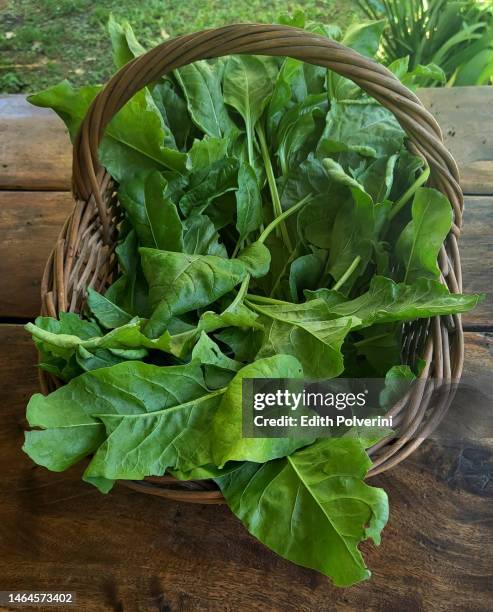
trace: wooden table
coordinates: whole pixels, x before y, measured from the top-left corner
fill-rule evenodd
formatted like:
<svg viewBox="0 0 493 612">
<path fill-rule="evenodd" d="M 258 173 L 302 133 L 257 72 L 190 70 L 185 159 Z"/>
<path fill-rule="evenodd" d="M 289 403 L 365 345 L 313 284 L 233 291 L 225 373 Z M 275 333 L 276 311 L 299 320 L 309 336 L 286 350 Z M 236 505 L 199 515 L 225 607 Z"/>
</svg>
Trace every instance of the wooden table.
<svg viewBox="0 0 493 612">
<path fill-rule="evenodd" d="M 77 592 L 79 610 L 186 610 L 297 610 L 385 610 L 394 611 L 439 610 L 493 610 L 493 446 L 488 443 L 447 444 L 429 441 L 401 466 L 373 481 L 388 490 L 392 509 L 381 547 L 364 546 L 364 553 L 373 572 L 372 580 L 345 590 L 333 588 L 325 577 L 282 560 L 253 539 L 225 507 L 188 505 L 149 498 L 119 487 L 106 497 L 79 480 L 79 468 L 57 475 L 34 465 L 21 451 L 26 400 L 37 388 L 35 351 L 21 324 L 38 314 L 41 270 L 63 220 L 70 209 L 70 144 L 61 123 L 51 112 L 30 107 L 21 96 L 0 96 L 0 387 L 2 395 L 0 430 L 0 590 L 71 590 Z M 419 94 L 441 123 L 447 143 L 459 163 L 466 200 L 465 226 L 461 240 L 465 291 L 490 291 L 492 282 L 493 176 L 493 87 L 423 90 Z M 466 333 L 466 371 L 471 374 L 491 374 L 493 362 L 491 340 L 493 305 L 491 297 L 464 318 Z"/>
</svg>

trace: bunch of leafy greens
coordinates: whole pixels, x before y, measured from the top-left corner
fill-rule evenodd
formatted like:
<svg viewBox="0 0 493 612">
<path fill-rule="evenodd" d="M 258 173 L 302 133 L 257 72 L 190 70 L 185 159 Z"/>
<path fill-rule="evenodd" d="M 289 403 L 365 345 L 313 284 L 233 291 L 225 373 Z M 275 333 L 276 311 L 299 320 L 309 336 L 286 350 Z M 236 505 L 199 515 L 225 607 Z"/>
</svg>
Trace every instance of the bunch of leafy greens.
<svg viewBox="0 0 493 612">
<path fill-rule="evenodd" d="M 30 426 L 23 449 L 37 463 L 58 472 L 90 456 L 84 479 L 107 493 L 117 479 L 138 479 L 167 472 L 181 479 L 215 479 L 231 508 L 253 535 L 284 557 L 330 576 L 336 585 L 349 585 L 370 576 L 357 545 L 368 537 L 378 544 L 389 513 L 386 492 L 363 482 L 370 463 L 366 449 L 377 441 L 354 434 L 317 440 L 242 438 L 242 379 L 247 378 L 328 378 L 340 376 L 414 376 L 401 359 L 403 323 L 414 319 L 467 311 L 475 305 L 479 296 L 451 295 L 440 282 L 436 256 L 452 225 L 451 206 L 440 192 L 422 186 L 429 173 L 423 162 L 406 151 L 404 134 L 394 117 L 345 78 L 290 58 L 234 56 L 182 67 L 136 95 L 110 123 L 100 149 L 101 161 L 115 179 L 125 218 L 117 251 L 121 274 L 103 295 L 88 289 L 86 318 L 63 312 L 58 321 L 44 316 L 27 326 L 41 354 L 40 367 L 68 383 L 47 396 L 33 395 L 26 410 Z M 66 81 L 29 98 L 33 104 L 54 108 L 74 135 L 98 87 L 73 88 Z M 128 25 L 109 22 L 117 68 L 143 51 Z M 379 48 L 381 21 L 353 27 L 341 41 L 370 57 Z M 333 38 L 342 38 L 338 28 L 308 23 L 299 15 L 290 23 Z M 401 65 L 392 67 L 408 84 L 420 77 Z"/>
</svg>

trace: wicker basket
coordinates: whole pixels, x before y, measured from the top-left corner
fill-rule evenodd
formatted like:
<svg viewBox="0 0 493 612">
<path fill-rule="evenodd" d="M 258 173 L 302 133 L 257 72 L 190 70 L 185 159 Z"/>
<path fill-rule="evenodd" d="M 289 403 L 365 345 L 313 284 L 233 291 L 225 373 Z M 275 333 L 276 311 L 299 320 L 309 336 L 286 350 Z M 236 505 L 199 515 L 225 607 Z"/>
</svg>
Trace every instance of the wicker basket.
<svg viewBox="0 0 493 612">
<path fill-rule="evenodd" d="M 125 65 L 108 83 L 91 104 L 74 144 L 73 155 L 73 188 L 75 207 L 65 223 L 52 254 L 47 263 L 42 282 L 42 314 L 56 317 L 62 311 L 82 312 L 88 286 L 102 292 L 114 279 L 118 271 L 114 249 L 117 238 L 117 225 L 121 216 L 112 180 L 98 162 L 98 146 L 109 121 L 135 93 L 162 75 L 194 61 L 236 53 L 287 56 L 325 67 L 353 81 L 395 115 L 408 137 L 408 149 L 426 160 L 432 170 L 428 184 L 439 190 L 449 199 L 454 212 L 454 224 L 438 256 L 443 281 L 454 294 L 461 291 L 461 271 L 457 241 L 461 224 L 463 200 L 456 163 L 444 146 L 439 126 L 417 97 L 405 87 L 385 67 L 330 39 L 302 30 L 280 25 L 242 24 L 204 31 L 171 39 Z M 426 363 L 420 378 L 438 381 L 460 379 L 463 361 L 463 333 L 459 316 L 443 316 L 406 325 L 403 355 L 410 363 L 418 354 Z M 393 467 L 416 449 L 432 430 L 447 398 L 436 404 L 425 394 L 423 385 L 418 385 L 389 411 L 398 427 L 399 437 L 392 441 L 387 440 L 370 449 L 373 465 L 370 476 Z M 179 482 L 168 475 L 123 483 L 139 491 L 177 500 L 204 503 L 221 503 L 225 500 L 212 481 Z M 41 370 L 42 391 L 46 393 L 63 384 Z"/>
</svg>

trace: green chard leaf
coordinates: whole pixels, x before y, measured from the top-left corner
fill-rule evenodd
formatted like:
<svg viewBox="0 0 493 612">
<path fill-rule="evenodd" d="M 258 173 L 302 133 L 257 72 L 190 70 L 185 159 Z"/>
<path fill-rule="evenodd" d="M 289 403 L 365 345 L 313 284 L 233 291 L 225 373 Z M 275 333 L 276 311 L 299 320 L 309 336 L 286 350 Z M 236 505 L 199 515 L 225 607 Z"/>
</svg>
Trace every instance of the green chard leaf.
<svg viewBox="0 0 493 612">
<path fill-rule="evenodd" d="M 193 255 L 145 248 L 141 248 L 140 251 L 144 273 L 149 285 L 149 297 L 153 312 L 149 321 L 145 327 L 145 333 L 152 337 L 162 334 L 173 316 L 207 306 L 230 291 L 241 282 L 249 272 L 246 265 L 239 259 L 228 259 L 211 255 Z"/>
<path fill-rule="evenodd" d="M 145 50 L 136 38 L 130 23 L 126 20 L 119 22 L 110 14 L 108 25 L 108 31 L 111 40 L 113 55 L 113 60 L 116 68 L 118 69 L 136 57 L 145 52 Z"/>
<path fill-rule="evenodd" d="M 263 222 L 261 193 L 255 172 L 249 164 L 245 162 L 240 165 L 238 176 L 238 189 L 236 192 L 236 201 L 237 215 L 236 228 L 239 234 L 239 242 L 241 242 L 252 232 L 259 229 Z"/>
<path fill-rule="evenodd" d="M 40 368 L 65 381 L 69 380 L 80 374 L 84 369 L 75 357 L 73 351 L 54 350 L 50 343 L 32 334 L 33 341 L 40 355 Z M 59 320 L 49 317 L 37 317 L 34 326 L 51 334 L 71 334 L 85 340 L 101 334 L 101 328 L 95 323 L 82 319 L 74 313 L 69 313 L 61 312 L 59 316 Z"/>
<path fill-rule="evenodd" d="M 183 244 L 185 253 L 203 255 L 213 255 L 227 258 L 227 252 L 225 246 L 220 241 L 220 236 L 211 219 L 207 216 L 199 213 L 200 214 L 193 214 L 186 219 L 184 223 Z"/>
<path fill-rule="evenodd" d="M 372 246 L 378 235 L 377 214 L 378 209 L 374 204 L 371 197 L 356 180 L 346 174 L 341 166 L 333 160 L 329 158 L 324 160 L 325 167 L 332 179 L 349 189 L 352 198 L 339 208 L 334 220 L 331 235 L 331 245 L 327 269 L 331 276 L 337 281 L 344 275 L 356 258 L 360 258 L 357 268 L 350 278 L 350 282 L 346 281 L 344 285 L 348 291 L 359 275 L 363 273 L 369 263 L 372 252 Z"/>
<path fill-rule="evenodd" d="M 116 252 L 121 272 L 121 276 L 105 291 L 105 298 L 125 312 L 127 312 L 133 316 L 147 317 L 150 313 L 150 307 L 148 299 L 148 286 L 143 274 L 139 259 L 138 248 L 138 240 L 136 232 L 133 228 L 125 238 L 116 248 Z"/>
<path fill-rule="evenodd" d="M 265 276 L 269 270 L 271 259 L 269 249 L 264 244 L 258 241 L 252 243 L 242 250 L 238 256 L 238 260 L 244 264 L 249 274 L 254 278 Z"/>
<path fill-rule="evenodd" d="M 389 111 L 379 105 L 372 102 L 350 101 L 333 101 L 327 115 L 326 126 L 318 148 L 320 154 L 326 156 L 342 152 L 355 152 L 364 156 L 377 158 L 397 153 L 402 148 L 405 134 L 395 118 Z"/>
<path fill-rule="evenodd" d="M 157 172 L 143 173 L 121 182 L 118 193 L 120 202 L 126 211 L 139 238 L 140 245 L 160 249 L 174 251 L 183 251 L 182 233 L 183 229 L 176 206 L 167 195 L 168 184 L 165 178 Z"/>
<path fill-rule="evenodd" d="M 446 314 L 465 312 L 475 307 L 482 297 L 478 295 L 471 295 L 453 294 L 448 291 L 447 287 L 436 281 L 430 279 L 420 278 L 410 285 L 395 282 L 385 277 L 374 276 L 367 292 L 351 300 L 337 302 L 339 296 L 332 291 L 323 289 L 316 292 L 317 297 L 322 299 L 327 303 L 329 312 L 333 315 L 344 317 L 352 316 L 360 319 L 359 327 L 367 327 L 375 324 L 410 321 L 420 318 L 426 318 Z"/>
<path fill-rule="evenodd" d="M 184 171 L 186 163 L 185 155 L 164 145 L 166 133 L 166 127 L 160 114 L 148 91 L 142 90 L 132 97 L 130 101 L 117 113 L 108 126 L 100 146 L 100 160 L 114 178 L 119 181 L 132 176 L 142 170 L 160 170 L 173 169 L 179 171 Z M 52 108 L 64 121 L 73 140 L 92 100 L 99 91 L 100 87 L 88 86 L 75 90 L 67 80 L 39 93 L 29 96 L 29 102 L 38 106 Z"/>
<path fill-rule="evenodd" d="M 288 175 L 290 171 L 304 161 L 316 147 L 323 130 L 323 118 L 327 112 L 327 98 L 323 93 L 315 96 L 308 96 L 304 101 L 297 104 L 284 114 L 280 122 L 276 136 L 277 148 L 277 154 L 283 176 Z"/>
<path fill-rule="evenodd" d="M 303 373 L 300 363 L 293 356 L 278 354 L 269 358 L 259 359 L 241 369 L 232 380 L 222 398 L 220 406 L 215 415 L 213 429 L 213 449 L 214 463 L 221 468 L 229 461 L 252 461 L 262 463 L 271 459 L 288 455 L 296 449 L 312 441 L 296 438 L 247 438 L 243 436 L 242 429 L 243 411 L 242 407 L 243 395 L 243 380 L 253 378 L 300 378 Z"/>
<path fill-rule="evenodd" d="M 340 375 L 344 369 L 343 358 L 341 351 L 342 343 L 349 332 L 361 322 L 357 317 L 333 318 L 322 299 L 301 304 L 265 305 L 254 304 L 255 310 L 262 315 L 261 320 L 266 330 L 262 347 L 259 352 L 258 357 L 264 357 L 280 353 L 295 356 L 301 364 L 306 378 L 330 378 Z"/>
<path fill-rule="evenodd" d="M 291 102 L 298 102 L 303 100 L 307 94 L 307 87 L 304 75 L 304 63 L 293 58 L 285 58 L 279 71 L 267 110 L 267 133 L 270 138 L 274 138 L 281 119 L 284 113 L 289 107 Z"/>
<path fill-rule="evenodd" d="M 43 348 L 51 353 L 68 359 L 73 354 L 80 348 L 90 351 L 98 349 L 122 350 L 131 349 L 154 349 L 164 351 L 170 351 L 169 334 L 165 333 L 158 338 L 152 340 L 143 334 L 141 330 L 145 320 L 135 318 L 128 323 L 110 331 L 103 336 L 98 328 L 97 335 L 83 339 L 76 335 L 67 333 L 53 332 L 47 329 L 48 325 L 43 320 L 43 327 L 30 323 L 26 324 L 25 328 L 38 342 L 42 343 Z"/>
<path fill-rule="evenodd" d="M 199 61 L 175 70 L 174 74 L 181 88 L 186 99 L 189 113 L 196 126 L 209 136 L 219 138 L 235 130 L 234 124 L 229 117 L 224 103 L 219 76 L 215 67 L 205 61 Z"/>
<path fill-rule="evenodd" d="M 106 297 L 91 288 L 88 288 L 86 302 L 91 312 L 102 326 L 108 329 L 113 329 L 127 324 L 132 320 L 133 316 L 125 311 Z"/>
<path fill-rule="evenodd" d="M 32 459 L 54 471 L 63 470 L 96 450 L 85 476 L 112 480 L 119 478 L 141 478 L 147 475 L 162 475 L 167 468 L 188 469 L 211 462 L 210 453 L 198 443 L 208 429 L 197 426 L 212 419 L 214 407 L 222 393 L 208 391 L 199 365 L 194 363 L 183 366 L 160 367 L 139 362 L 130 362 L 85 373 L 46 397 L 38 393 L 32 397 L 27 410 L 28 425 L 42 429 L 27 432 L 24 450 Z"/>
<path fill-rule="evenodd" d="M 440 248 L 451 228 L 453 220 L 453 212 L 450 204 L 446 197 L 435 189 L 422 187 L 415 194 L 412 205 L 412 219 L 402 232 L 397 241 L 395 251 L 403 269 L 403 282 L 412 282 L 420 277 L 438 278 L 439 274 L 437 259 Z"/>
<path fill-rule="evenodd" d="M 238 161 L 230 157 L 225 157 L 215 162 L 209 167 L 204 169 L 200 172 L 193 174 L 190 187 L 187 191 L 181 198 L 179 204 L 180 209 L 185 216 L 190 216 L 195 209 L 198 213 L 205 212 L 212 202 L 228 192 L 236 189 L 238 180 Z"/>
<path fill-rule="evenodd" d="M 241 116 L 245 124 L 248 143 L 248 161 L 252 166 L 254 158 L 255 127 L 269 101 L 273 88 L 277 72 L 274 58 L 245 55 L 230 56 L 224 69 L 223 83 L 224 99 L 227 104 L 235 109 Z"/>
<path fill-rule="evenodd" d="M 336 586 L 348 586 L 371 577 L 357 545 L 370 537 L 376 545 L 380 543 L 380 534 L 388 519 L 388 500 L 384 490 L 366 485 L 364 477 L 371 464 L 363 445 L 357 438 L 322 439 L 307 448 L 296 451 L 292 455 L 262 464 L 246 463 L 232 473 L 216 479 L 232 511 L 242 520 L 249 532 L 278 554 L 296 563 L 316 570 L 330 577 Z"/>
<path fill-rule="evenodd" d="M 289 283 L 291 295 L 291 299 L 296 302 L 303 293 L 303 291 L 317 288 L 320 282 L 323 277 L 326 263 L 326 259 L 323 253 L 317 252 L 300 256 L 294 260 L 290 267 L 289 276 Z"/>
<path fill-rule="evenodd" d="M 202 331 L 199 339 L 192 351 L 192 360 L 201 364 L 204 368 L 204 378 L 209 389 L 216 389 L 222 387 L 227 386 L 237 371 L 244 367 L 241 363 L 224 355 L 219 346 L 203 331 Z"/>
<path fill-rule="evenodd" d="M 155 83 L 152 89 L 152 97 L 166 124 L 170 129 L 170 133 L 166 138 L 174 141 L 175 146 L 181 151 L 185 151 L 187 147 L 187 141 L 189 136 L 193 129 L 193 123 L 187 111 L 186 103 L 177 90 L 173 82 L 168 77 L 160 82 Z"/>
<path fill-rule="evenodd" d="M 230 140 L 226 137 L 221 138 L 206 136 L 201 140 L 195 139 L 188 153 L 187 168 L 193 172 L 205 170 L 209 169 L 213 164 L 221 160 L 227 156 Z"/>
</svg>

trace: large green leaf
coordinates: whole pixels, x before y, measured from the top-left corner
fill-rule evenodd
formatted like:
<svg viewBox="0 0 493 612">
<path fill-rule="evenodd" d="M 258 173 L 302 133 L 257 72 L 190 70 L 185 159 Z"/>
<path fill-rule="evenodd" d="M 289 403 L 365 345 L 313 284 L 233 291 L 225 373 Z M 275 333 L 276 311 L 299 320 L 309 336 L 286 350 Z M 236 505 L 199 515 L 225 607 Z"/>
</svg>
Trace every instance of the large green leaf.
<svg viewBox="0 0 493 612">
<path fill-rule="evenodd" d="M 249 274 L 254 278 L 265 276 L 269 270 L 271 259 L 269 250 L 261 241 L 257 241 L 250 244 L 242 250 L 238 256 L 238 260 L 244 264 Z"/>
<path fill-rule="evenodd" d="M 323 119 L 327 111 L 327 100 L 324 94 L 309 96 L 304 101 L 297 104 L 284 114 L 279 124 L 275 140 L 277 147 L 276 153 L 281 167 L 282 174 L 286 176 L 294 168 L 298 167 L 316 147 L 323 130 Z"/>
<path fill-rule="evenodd" d="M 90 351 L 98 348 L 115 350 L 126 349 L 140 349 L 144 348 L 168 351 L 170 347 L 169 334 L 164 334 L 153 340 L 144 335 L 141 330 L 144 320 L 134 319 L 128 323 L 110 331 L 103 336 L 100 332 L 91 337 L 81 338 L 76 335 L 67 333 L 53 332 L 48 329 L 46 323 L 42 327 L 31 323 L 26 324 L 25 328 L 37 341 L 42 343 L 44 349 L 56 355 L 67 358 L 81 347 Z"/>
<path fill-rule="evenodd" d="M 240 259 L 231 259 L 210 255 L 193 255 L 145 248 L 141 248 L 140 252 L 144 273 L 149 285 L 149 297 L 153 312 L 144 332 L 151 337 L 156 337 L 163 333 L 172 317 L 207 306 L 230 291 L 243 280 L 248 273 L 246 265 Z"/>
<path fill-rule="evenodd" d="M 203 212 L 216 199 L 228 192 L 237 188 L 238 162 L 235 158 L 225 157 L 215 162 L 210 166 L 197 173 L 192 175 L 190 187 L 181 198 L 179 204 L 181 210 L 185 216 L 189 216 L 195 208 L 199 212 Z"/>
<path fill-rule="evenodd" d="M 120 326 L 125 325 L 133 319 L 132 315 L 125 311 L 117 305 L 112 302 L 106 297 L 97 292 L 91 288 L 88 288 L 87 295 L 87 305 L 91 312 L 102 326 L 109 329 L 113 329 Z"/>
<path fill-rule="evenodd" d="M 195 124 L 206 134 L 210 136 L 220 138 L 234 129 L 234 125 L 229 117 L 224 104 L 219 77 L 216 69 L 206 61 L 199 61 L 178 69 L 174 73 L 187 101 L 188 110 Z"/>
<path fill-rule="evenodd" d="M 107 438 L 95 453 L 85 473 L 86 478 L 125 479 L 140 479 L 151 475 L 162 476 L 169 467 L 184 472 L 211 463 L 212 454 L 210 430 L 214 415 L 224 390 L 217 390 L 155 412 L 143 412 L 131 415 L 111 414 L 101 414 L 97 417 L 103 422 L 106 429 Z"/>
<path fill-rule="evenodd" d="M 253 166 L 254 136 L 255 125 L 260 118 L 268 102 L 272 92 L 277 72 L 275 61 L 271 58 L 246 55 L 234 55 L 229 58 L 226 64 L 223 77 L 224 101 L 240 114 L 244 121 L 248 140 L 248 162 Z"/>
<path fill-rule="evenodd" d="M 230 143 L 230 139 L 226 137 L 221 138 L 205 136 L 202 140 L 195 139 L 188 153 L 188 158 L 187 167 L 194 172 L 208 169 L 214 164 L 227 156 L 228 148 Z"/>
<path fill-rule="evenodd" d="M 162 117 L 148 92 L 142 91 L 134 96 L 114 117 L 106 129 L 100 148 L 100 160 L 114 178 L 118 180 L 131 176 L 140 170 L 162 169 L 174 169 L 180 171 L 185 170 L 186 160 L 185 155 L 164 145 L 166 130 Z M 60 116 L 67 126 L 73 140 L 90 104 L 100 88 L 91 86 L 74 89 L 67 80 L 39 93 L 29 96 L 29 101 L 34 105 L 51 108 Z"/>
<path fill-rule="evenodd" d="M 227 386 L 237 371 L 244 367 L 241 363 L 230 358 L 223 353 L 218 345 L 203 331 L 202 331 L 199 339 L 195 345 L 192 351 L 191 359 L 200 363 L 204 369 L 204 375 L 207 386 L 211 389 L 215 389 Z"/>
<path fill-rule="evenodd" d="M 245 162 L 240 167 L 238 175 L 238 189 L 236 192 L 236 203 L 237 215 L 236 228 L 239 234 L 239 242 L 243 241 L 250 233 L 258 229 L 261 225 L 263 220 L 262 215 L 262 202 L 260 189 L 255 172 L 249 164 Z"/>
<path fill-rule="evenodd" d="M 138 240 L 136 232 L 133 228 L 125 238 L 122 243 L 117 246 L 116 251 L 121 274 L 119 278 L 107 289 L 105 296 L 108 300 L 124 311 L 134 316 L 147 317 L 150 313 L 150 308 L 148 298 L 148 286 L 143 274 L 139 260 L 138 247 Z"/>
<path fill-rule="evenodd" d="M 173 138 L 176 147 L 181 151 L 186 151 L 188 138 L 194 127 L 191 119 L 187 111 L 187 106 L 185 101 L 177 90 L 172 80 L 167 78 L 152 86 L 152 97 L 166 124 L 170 129 L 170 133 L 167 138 Z"/>
<path fill-rule="evenodd" d="M 264 316 L 262 320 L 266 329 L 263 344 L 258 356 L 263 357 L 283 353 L 296 357 L 301 364 L 305 375 L 309 378 L 330 378 L 340 375 L 344 368 L 341 347 L 344 339 L 351 330 L 361 322 L 357 317 L 332 318 L 326 304 L 321 300 L 300 304 L 266 305 L 255 305 L 255 310 Z"/>
<path fill-rule="evenodd" d="M 405 134 L 395 118 L 388 110 L 373 102 L 351 101 L 331 102 L 331 107 L 327 115 L 327 123 L 319 147 L 322 154 L 327 155 L 347 151 L 353 151 L 365 156 L 378 157 L 392 155 L 401 149 Z"/>
<path fill-rule="evenodd" d="M 408 321 L 420 318 L 426 318 L 439 315 L 465 312 L 475 307 L 482 296 L 472 295 L 453 294 L 448 291 L 447 287 L 434 280 L 422 278 L 417 279 L 412 285 L 398 284 L 386 277 L 374 276 L 371 281 L 368 291 L 352 300 L 334 303 L 338 301 L 331 290 L 324 289 L 316 291 L 313 295 L 326 301 L 331 314 L 342 317 L 354 316 L 361 320 L 359 327 L 366 327 L 379 323 L 387 323 Z"/>
<path fill-rule="evenodd" d="M 168 184 L 162 175 L 155 171 L 153 172 L 140 174 L 121 182 L 118 193 L 120 202 L 125 209 L 139 238 L 140 245 L 164 250 L 183 251 L 183 242 L 182 238 L 183 228 L 176 206 L 168 195 Z"/>
<path fill-rule="evenodd" d="M 146 51 L 138 41 L 129 22 L 124 20 L 120 22 L 110 15 L 108 23 L 108 31 L 111 41 L 113 53 L 113 61 L 117 70 L 139 55 Z"/>
<path fill-rule="evenodd" d="M 398 157 L 397 153 L 386 157 L 380 157 L 374 161 L 370 161 L 363 169 L 359 169 L 354 173 L 354 177 L 363 188 L 372 198 L 374 202 L 382 202 L 388 199 L 394 182 L 394 172 Z"/>
<path fill-rule="evenodd" d="M 39 353 L 39 367 L 64 381 L 67 381 L 80 374 L 84 369 L 71 352 L 65 354 L 58 351 L 54 353 L 50 344 L 45 342 L 41 339 L 33 336 L 33 340 Z M 61 312 L 58 320 L 51 317 L 36 317 L 35 326 L 52 334 L 70 334 L 75 335 L 82 339 L 87 339 L 101 334 L 102 332 L 99 326 L 95 323 L 84 320 L 74 313 L 69 313 Z"/>
<path fill-rule="evenodd" d="M 106 439 L 105 428 L 97 414 L 136 415 L 157 412 L 208 396 L 199 364 L 163 368 L 138 362 L 128 362 L 111 367 L 95 370 L 82 375 L 47 396 L 36 394 L 31 398 L 27 410 L 27 418 L 30 426 L 42 429 L 27 432 L 24 450 L 36 462 L 54 471 L 61 471 L 94 451 Z"/>
<path fill-rule="evenodd" d="M 451 206 L 446 197 L 435 189 L 421 187 L 415 194 L 412 205 L 412 219 L 402 232 L 397 241 L 395 249 L 396 254 L 402 266 L 403 272 L 402 277 L 404 282 L 411 283 L 419 277 L 436 278 L 440 275 L 437 263 L 438 253 L 442 244 L 451 228 L 453 219 L 453 214 Z"/>
<path fill-rule="evenodd" d="M 355 281 L 364 271 L 371 257 L 373 244 L 377 236 L 378 227 L 376 221 L 377 210 L 371 198 L 357 181 L 345 173 L 342 167 L 332 159 L 324 159 L 324 165 L 332 179 L 347 187 L 352 197 L 339 208 L 334 220 L 331 235 L 331 240 L 327 270 L 335 280 L 339 280 L 345 273 L 356 258 L 360 258 L 358 266 L 351 276 L 350 282 L 345 281 L 345 287 L 347 291 Z"/>
<path fill-rule="evenodd" d="M 303 291 L 314 289 L 318 286 L 323 276 L 325 268 L 326 260 L 323 253 L 317 252 L 303 255 L 295 259 L 290 266 L 289 275 L 289 283 L 291 295 L 291 299 L 296 303 L 299 299 L 300 295 L 303 295 Z"/>
<path fill-rule="evenodd" d="M 289 456 L 262 465 L 247 463 L 232 473 L 216 479 L 232 511 L 238 516 L 253 535 L 278 554 L 296 563 L 319 571 L 330 577 L 336 586 L 348 586 L 371 577 L 358 548 L 359 543 L 369 537 L 379 545 L 381 532 L 388 518 L 388 501 L 384 491 L 365 484 L 364 477 L 371 464 L 362 444 L 357 438 L 323 439 L 322 440 Z"/>
<path fill-rule="evenodd" d="M 225 246 L 220 241 L 220 237 L 218 232 L 210 218 L 204 214 L 192 214 L 184 223 L 184 232 L 183 236 L 184 252 L 191 254 L 208 255 L 227 257 L 227 252 Z"/>
<path fill-rule="evenodd" d="M 268 107 L 266 115 L 267 119 L 267 134 L 271 137 L 275 137 L 278 126 L 284 113 L 289 107 L 292 100 L 298 102 L 304 99 L 307 94 L 307 87 L 304 75 L 304 63 L 293 58 L 285 58 L 279 71 Z"/>
<path fill-rule="evenodd" d="M 262 463 L 271 459 L 288 455 L 296 449 L 312 441 L 299 438 L 248 438 L 243 436 L 243 379 L 280 378 L 299 378 L 304 374 L 300 364 L 293 356 L 278 354 L 271 357 L 260 359 L 242 368 L 233 379 L 229 385 L 222 399 L 214 419 L 213 432 L 213 451 L 214 463 L 220 467 L 224 466 L 228 461 L 250 461 Z"/>
</svg>

